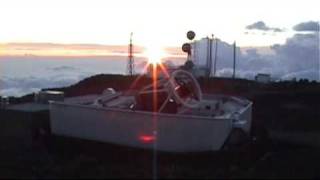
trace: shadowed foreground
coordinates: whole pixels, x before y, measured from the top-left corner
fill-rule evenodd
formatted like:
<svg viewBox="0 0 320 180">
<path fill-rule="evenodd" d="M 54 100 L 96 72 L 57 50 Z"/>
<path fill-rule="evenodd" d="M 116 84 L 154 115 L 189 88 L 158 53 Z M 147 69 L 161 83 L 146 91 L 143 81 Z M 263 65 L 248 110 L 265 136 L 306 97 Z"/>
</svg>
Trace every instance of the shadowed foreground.
<svg viewBox="0 0 320 180">
<path fill-rule="evenodd" d="M 79 140 L 68 138 L 54 137 L 45 147 L 37 141 L 31 149 L 16 149 L 16 151 L 9 151 L 1 147 L 0 178 L 107 178 L 153 178 L 153 151 L 132 149 L 108 144 Z M 254 142 L 232 151 L 227 151 L 217 152 L 178 154 L 158 153 L 156 166 L 157 172 L 157 176 L 161 178 L 255 178 L 259 177 L 274 178 L 286 178 L 291 177 L 302 178 L 311 178 L 320 177 L 320 167 L 317 165 L 320 160 L 319 149 L 281 144 L 266 142 L 260 143 Z"/>
<path fill-rule="evenodd" d="M 320 165 L 319 142 L 307 135 L 320 132 L 320 114 L 319 110 L 320 94 L 320 84 L 315 82 L 283 82 L 264 85 L 245 80 L 211 79 L 207 82 L 199 79 L 205 93 L 220 93 L 244 96 L 253 101 L 253 115 L 252 134 L 256 140 L 236 149 L 219 152 L 213 152 L 193 154 L 171 154 L 159 153 L 157 157 L 157 176 L 161 178 L 320 178 Z M 151 151 L 133 149 L 107 144 L 55 137 L 40 137 L 30 148 L 16 147 L 2 138 L 0 149 L 0 178 L 127 178 L 154 178 L 153 163 L 153 155 Z M 113 75 L 99 75 L 82 81 L 75 85 L 55 90 L 63 90 L 67 97 L 102 92 L 104 88 L 113 87 L 117 90 L 127 89 L 132 82 L 129 77 Z M 295 138 L 290 139 L 291 145 L 285 137 L 295 137 L 292 135 L 298 135 L 303 145 L 292 145 L 297 143 Z M 13 101 L 20 102 L 33 100 L 31 96 L 26 96 L 19 99 L 13 99 Z M 150 82 L 145 78 L 137 85 L 142 86 Z"/>
</svg>

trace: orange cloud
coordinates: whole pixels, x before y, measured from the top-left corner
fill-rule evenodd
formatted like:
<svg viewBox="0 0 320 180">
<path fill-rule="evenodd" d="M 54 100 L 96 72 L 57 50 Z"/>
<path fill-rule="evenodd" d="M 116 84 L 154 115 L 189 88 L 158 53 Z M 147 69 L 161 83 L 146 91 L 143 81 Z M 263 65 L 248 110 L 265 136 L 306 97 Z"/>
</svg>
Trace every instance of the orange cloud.
<svg viewBox="0 0 320 180">
<path fill-rule="evenodd" d="M 7 43 L 5 44 L 0 44 L 0 56 L 38 56 L 47 57 L 51 56 L 58 57 L 103 57 L 107 56 L 110 57 L 114 57 L 125 58 L 128 54 L 128 45 L 110 45 L 88 44 L 68 44 L 46 43 Z M 166 55 L 163 59 L 163 61 L 172 60 L 176 62 L 185 60 L 186 54 L 182 52 L 180 47 L 166 47 L 164 50 Z M 134 56 L 137 58 L 146 58 L 145 52 L 145 48 L 142 46 L 134 46 Z"/>
<path fill-rule="evenodd" d="M 87 44 L 66 44 L 44 43 L 9 43 L 5 44 L 0 44 L 0 56 L 16 56 L 25 55 L 46 56 L 127 56 L 127 46 L 115 45 L 109 45 Z M 139 46 L 135 46 L 135 50 L 134 53 L 139 56 L 143 51 L 143 47 Z"/>
</svg>

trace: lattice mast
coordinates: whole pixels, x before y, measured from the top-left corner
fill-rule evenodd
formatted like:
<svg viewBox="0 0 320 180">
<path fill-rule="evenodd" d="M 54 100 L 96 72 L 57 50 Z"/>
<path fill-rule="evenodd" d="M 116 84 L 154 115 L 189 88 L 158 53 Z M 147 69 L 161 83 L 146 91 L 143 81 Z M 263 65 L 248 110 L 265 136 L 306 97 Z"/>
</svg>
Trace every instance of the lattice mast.
<svg viewBox="0 0 320 180">
<path fill-rule="evenodd" d="M 134 74 L 134 60 L 133 53 L 133 49 L 132 38 L 133 34 L 131 31 L 130 36 L 130 40 L 128 48 L 129 51 L 128 56 L 127 71 L 128 75 L 133 76 Z"/>
</svg>

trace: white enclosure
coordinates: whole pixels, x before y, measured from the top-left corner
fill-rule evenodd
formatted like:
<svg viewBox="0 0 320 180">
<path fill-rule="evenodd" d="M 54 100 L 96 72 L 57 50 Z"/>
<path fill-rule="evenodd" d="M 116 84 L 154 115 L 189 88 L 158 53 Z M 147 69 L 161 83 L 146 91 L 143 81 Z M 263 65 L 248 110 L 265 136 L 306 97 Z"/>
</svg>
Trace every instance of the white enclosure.
<svg viewBox="0 0 320 180">
<path fill-rule="evenodd" d="M 127 110 L 99 107 L 61 102 L 50 102 L 50 108 L 51 130 L 53 134 L 63 136 L 73 137 L 135 147 L 142 148 L 146 148 L 150 149 L 156 147 L 157 150 L 171 152 L 193 152 L 219 150 L 223 145 L 230 133 L 233 127 L 237 127 L 241 128 L 246 132 L 250 132 L 251 116 L 251 102 L 241 105 L 243 107 L 234 115 L 215 117 L 200 116 L 177 114 L 154 113 L 150 112 Z"/>
</svg>

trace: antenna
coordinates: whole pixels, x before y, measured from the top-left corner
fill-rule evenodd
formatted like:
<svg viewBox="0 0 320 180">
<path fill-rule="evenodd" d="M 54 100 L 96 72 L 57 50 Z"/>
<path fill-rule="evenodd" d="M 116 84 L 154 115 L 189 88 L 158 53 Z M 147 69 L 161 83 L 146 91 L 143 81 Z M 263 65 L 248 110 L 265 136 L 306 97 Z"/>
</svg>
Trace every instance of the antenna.
<svg viewBox="0 0 320 180">
<path fill-rule="evenodd" d="M 209 64 L 210 58 L 210 39 L 211 38 L 207 37 L 207 44 L 206 59 L 206 77 L 209 77 L 209 66 L 210 62 Z"/>
<path fill-rule="evenodd" d="M 211 38 L 209 38 L 209 56 L 208 71 L 208 77 L 210 77 L 212 70 L 212 45 L 214 36 L 212 33 Z"/>
<path fill-rule="evenodd" d="M 133 49 L 132 38 L 133 34 L 131 31 L 130 36 L 130 40 L 128 50 L 129 50 L 128 57 L 127 71 L 128 75 L 133 76 L 134 72 L 134 62 L 133 53 Z"/>
</svg>

